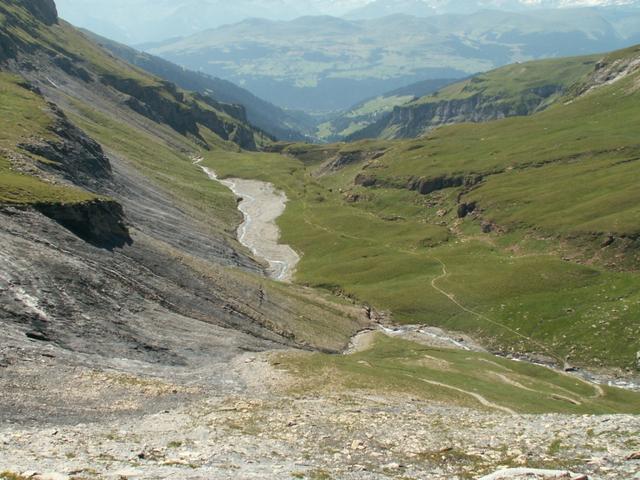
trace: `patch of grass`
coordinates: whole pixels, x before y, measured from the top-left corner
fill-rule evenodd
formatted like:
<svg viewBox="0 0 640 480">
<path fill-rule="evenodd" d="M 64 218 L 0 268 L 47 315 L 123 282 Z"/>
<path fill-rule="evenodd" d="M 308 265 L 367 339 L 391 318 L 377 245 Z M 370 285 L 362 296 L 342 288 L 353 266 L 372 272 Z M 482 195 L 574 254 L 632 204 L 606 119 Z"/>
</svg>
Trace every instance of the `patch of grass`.
<svg viewBox="0 0 640 480">
<path fill-rule="evenodd" d="M 79 203 L 97 198 L 96 196 L 77 188 L 51 184 L 27 175 L 19 174 L 8 171 L 2 171 L 0 166 L 0 203 L 19 204 L 50 203 Z M 1 156 L 0 163 L 3 163 Z"/>
<path fill-rule="evenodd" d="M 17 155 L 26 155 L 26 153 L 18 148 L 18 144 L 37 138 L 52 139 L 52 134 L 49 130 L 52 120 L 45 102 L 41 97 L 21 86 L 22 80 L 16 76 L 0 72 L 0 203 L 20 204 L 43 203 L 73 203 L 87 201 L 97 197 L 78 188 L 48 183 L 34 176 L 14 171 L 10 157 Z M 32 164 L 44 159 L 33 158 Z"/>
<path fill-rule="evenodd" d="M 559 413 L 586 414 L 640 413 L 640 394 L 603 386 L 603 394 L 594 386 L 573 376 L 531 364 L 507 360 L 487 354 L 429 347 L 376 333 L 375 341 L 369 349 L 350 355 L 302 354 L 282 354 L 276 358 L 281 368 L 285 368 L 299 380 L 293 390 L 312 391 L 371 390 L 404 393 L 426 399 L 457 404 L 479 409 L 499 411 L 509 409 L 519 413 Z"/>
<path fill-rule="evenodd" d="M 332 475 L 327 471 L 323 469 L 317 469 L 307 472 L 306 477 L 310 480 L 332 480 Z"/>
<path fill-rule="evenodd" d="M 554 456 L 558 455 L 561 451 L 563 446 L 561 441 L 560 439 L 556 439 L 548 446 L 547 450 L 547 454 L 550 456 Z"/>
<path fill-rule="evenodd" d="M 27 477 L 8 471 L 3 471 L 5 472 L 0 473 L 0 480 L 27 480 Z"/>
</svg>

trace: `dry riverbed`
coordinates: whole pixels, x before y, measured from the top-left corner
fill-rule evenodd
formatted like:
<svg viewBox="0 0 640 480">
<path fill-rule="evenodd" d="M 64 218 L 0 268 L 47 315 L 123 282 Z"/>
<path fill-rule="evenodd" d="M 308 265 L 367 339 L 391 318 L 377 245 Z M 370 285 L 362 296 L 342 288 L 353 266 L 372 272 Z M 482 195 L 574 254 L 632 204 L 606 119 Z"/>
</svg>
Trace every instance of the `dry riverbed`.
<svg viewBox="0 0 640 480">
<path fill-rule="evenodd" d="M 290 246 L 279 243 L 280 233 L 276 220 L 285 212 L 287 197 L 283 192 L 277 191 L 273 185 L 266 182 L 233 178 L 219 179 L 212 169 L 199 165 L 201 160 L 196 160 L 196 164 L 213 180 L 217 181 L 226 186 L 240 199 L 238 207 L 245 219 L 238 229 L 238 241 L 252 251 L 257 259 L 265 261 L 269 266 L 267 273 L 273 279 L 285 282 L 291 281 L 300 257 Z"/>
</svg>

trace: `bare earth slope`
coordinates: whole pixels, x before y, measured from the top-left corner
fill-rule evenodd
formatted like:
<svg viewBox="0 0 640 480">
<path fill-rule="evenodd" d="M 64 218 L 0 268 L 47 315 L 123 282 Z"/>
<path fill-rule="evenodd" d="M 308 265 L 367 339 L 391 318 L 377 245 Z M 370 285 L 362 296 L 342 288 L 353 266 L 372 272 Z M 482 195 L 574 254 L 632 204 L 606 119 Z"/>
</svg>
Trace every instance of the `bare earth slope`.
<svg viewBox="0 0 640 480">
<path fill-rule="evenodd" d="M 75 422 L 96 418 L 102 407 L 111 403 L 113 391 L 96 392 L 77 403 L 59 397 L 49 386 L 72 389 L 75 369 L 117 370 L 153 376 L 178 376 L 190 372 L 221 391 L 239 388 L 222 366 L 240 353 L 292 346 L 333 350 L 343 348 L 364 319 L 349 307 L 338 306 L 306 290 L 281 287 L 264 277 L 263 268 L 236 240 L 233 232 L 240 219 L 232 193 L 214 185 L 190 160 L 197 151 L 254 146 L 261 141 L 260 133 L 243 123 L 233 106 L 214 105 L 112 58 L 54 15 L 55 7 L 42 1 L 50 15 L 26 9 L 32 3 L 0 2 L 4 54 L 0 87 L 3 106 L 11 107 L 3 117 L 0 157 L 0 256 L 2 260 L 0 274 L 0 384 L 0 415 L 3 421 Z M 156 404 L 136 403 L 118 408 L 118 414 L 159 408 Z M 182 402 L 180 396 L 168 395 L 167 403 Z M 40 368 L 40 359 L 47 359 L 53 368 Z M 339 329 L 325 328 L 340 320 Z M 317 334 L 313 329 L 325 329 L 326 335 Z"/>
</svg>

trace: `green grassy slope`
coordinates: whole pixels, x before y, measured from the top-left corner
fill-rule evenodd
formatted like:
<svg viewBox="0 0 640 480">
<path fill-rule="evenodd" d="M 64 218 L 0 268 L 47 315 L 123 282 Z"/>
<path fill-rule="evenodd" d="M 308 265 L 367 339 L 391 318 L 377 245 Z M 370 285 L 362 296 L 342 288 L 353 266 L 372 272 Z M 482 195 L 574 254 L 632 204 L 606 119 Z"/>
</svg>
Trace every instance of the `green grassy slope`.
<svg viewBox="0 0 640 480">
<path fill-rule="evenodd" d="M 430 347 L 378 334 L 364 351 L 342 356 L 314 355 L 278 355 L 277 364 L 303 380 L 294 387 L 308 395 L 309 391 L 366 391 L 402 393 L 424 399 L 507 413 L 532 413 L 599 414 L 640 413 L 640 400 L 638 394 L 613 388 L 595 386 L 570 375 L 522 362 L 510 361 L 486 354 Z"/>
<path fill-rule="evenodd" d="M 399 142 L 374 142 L 305 148 L 299 145 L 290 147 L 285 157 L 209 157 L 208 164 L 224 175 L 258 177 L 273 182 L 289 194 L 290 204 L 280 223 L 285 241 L 304 253 L 296 278 L 301 283 L 324 287 L 392 312 L 398 322 L 438 325 L 479 335 L 496 350 L 537 352 L 557 360 L 590 365 L 634 366 L 640 343 L 640 281 L 638 275 L 638 190 L 635 186 L 638 153 L 639 71 L 530 117 L 441 128 L 425 139 Z M 350 163 L 336 170 L 327 170 L 326 161 L 346 151 L 386 149 L 384 155 Z M 595 72 L 617 71 L 640 55 L 638 47 L 607 56 Z M 462 178 L 457 187 L 435 189 L 426 195 L 407 188 L 437 179 Z M 457 218 L 460 204 L 476 202 L 476 211 L 465 218 Z M 373 188 L 353 183 L 358 177 L 371 179 Z M 461 185 L 465 178 L 483 179 L 477 185 Z"/>
<path fill-rule="evenodd" d="M 513 64 L 480 74 L 445 87 L 433 93 L 396 107 L 393 111 L 369 127 L 346 137 L 350 139 L 357 139 L 371 137 L 392 139 L 397 138 L 412 138 L 421 136 L 431 129 L 444 124 L 487 121 L 506 117 L 528 115 L 543 110 L 561 98 L 569 88 L 593 70 L 594 66 L 600 57 L 595 55 L 580 57 L 543 60 Z"/>
<path fill-rule="evenodd" d="M 542 60 L 513 64 L 480 74 L 468 79 L 443 88 L 434 94 L 424 96 L 412 103 L 419 104 L 467 98 L 480 94 L 489 98 L 494 98 L 498 101 L 514 103 L 527 100 L 522 97 L 528 93 L 533 95 L 536 91 L 556 87 L 565 89 L 572 85 L 585 75 L 593 70 L 593 66 L 600 57 L 596 55 L 580 57 Z M 554 96 L 548 99 L 550 103 L 558 97 Z"/>
<path fill-rule="evenodd" d="M 640 106 L 640 96 L 637 91 L 638 73 L 609 86 L 603 86 L 582 98 L 554 107 L 530 118 L 517 118 L 476 126 L 464 125 L 438 130 L 424 140 L 400 145 L 381 160 L 374 176 L 384 183 L 399 184 L 416 177 L 432 178 L 442 175 L 482 176 L 488 179 L 464 198 L 472 201 L 478 200 L 489 212 L 488 217 L 502 225 L 518 223 L 559 233 L 613 233 L 619 235 L 638 235 L 637 198 L 632 179 L 637 168 L 634 163 L 640 151 L 636 136 Z M 639 48 L 626 51 L 630 55 L 639 55 Z"/>
</svg>

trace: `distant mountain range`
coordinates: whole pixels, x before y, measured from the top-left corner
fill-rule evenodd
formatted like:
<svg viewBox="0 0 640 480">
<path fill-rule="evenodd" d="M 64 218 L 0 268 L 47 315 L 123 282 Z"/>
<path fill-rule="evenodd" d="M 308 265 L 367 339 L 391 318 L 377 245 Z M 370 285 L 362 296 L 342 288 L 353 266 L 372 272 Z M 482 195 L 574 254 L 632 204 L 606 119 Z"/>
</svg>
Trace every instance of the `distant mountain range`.
<svg viewBox="0 0 640 480">
<path fill-rule="evenodd" d="M 125 0 L 58 0 L 58 6 L 61 16 L 72 23 L 93 31 L 99 34 L 131 45 L 145 42 L 163 40 L 173 37 L 189 35 L 199 31 L 255 17 L 277 20 L 290 20 L 300 16 L 329 14 L 339 16 L 347 13 L 353 9 L 366 5 L 368 0 L 307 0 L 303 2 L 296 0 Z"/>
<path fill-rule="evenodd" d="M 399 13 L 420 16 L 429 16 L 437 14 L 469 14 L 485 9 L 495 9 L 517 11 L 546 8 L 591 7 L 615 7 L 640 8 L 640 0 L 309 0 L 302 2 L 295 0 L 237 0 L 232 2 L 225 0 L 111 0 L 107 2 L 100 0 L 58 0 L 58 6 L 62 16 L 73 23 L 113 39 L 129 44 L 141 43 L 194 34 L 199 31 L 256 17 L 274 20 L 290 20 L 300 16 L 319 15 L 344 16 L 351 19 L 373 18 Z"/>
<path fill-rule="evenodd" d="M 636 8 L 640 7 L 640 1 L 634 0 L 462 0 L 372 0 L 366 4 L 351 11 L 345 17 L 354 19 L 373 18 L 399 13 L 420 16 L 429 16 L 441 14 L 469 14 L 485 9 L 494 9 L 506 11 L 524 11 L 538 9 L 550 9 L 588 7 L 617 7 Z"/>
<path fill-rule="evenodd" d="M 188 68 L 230 80 L 277 106 L 317 113 L 343 110 L 364 100 L 418 81 L 441 78 L 460 78 L 510 63 L 543 58 L 586 54 L 622 48 L 640 41 L 640 10 L 578 8 L 511 12 L 484 10 L 468 15 L 448 14 L 421 18 L 413 16 L 395 15 L 375 19 L 350 20 L 328 16 L 299 18 L 290 22 L 253 19 L 205 31 L 185 38 L 176 39 L 147 46 L 149 52 Z M 447 2 L 439 2 L 440 8 L 445 8 Z"/>
</svg>

